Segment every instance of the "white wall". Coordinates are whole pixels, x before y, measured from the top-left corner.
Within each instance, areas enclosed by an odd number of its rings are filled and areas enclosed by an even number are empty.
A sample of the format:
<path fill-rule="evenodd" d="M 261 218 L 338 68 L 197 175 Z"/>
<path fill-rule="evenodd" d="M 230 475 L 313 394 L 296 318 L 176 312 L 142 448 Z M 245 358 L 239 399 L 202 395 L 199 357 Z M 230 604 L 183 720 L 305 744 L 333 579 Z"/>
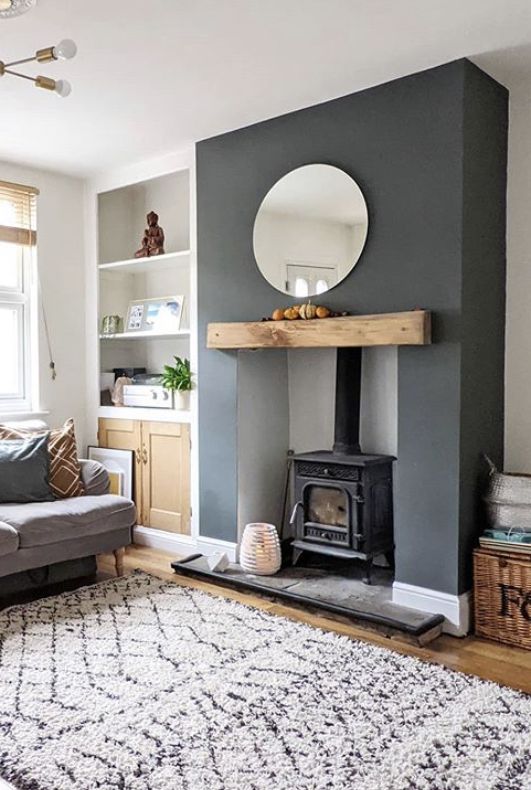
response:
<path fill-rule="evenodd" d="M 38 265 L 57 373 L 56 381 L 51 380 L 48 364 L 49 360 L 41 317 L 39 331 L 39 365 L 40 403 L 36 407 L 49 412 L 45 419 L 52 426 L 60 425 L 68 417 L 74 417 L 80 449 L 84 449 L 86 391 L 85 358 L 84 195 L 83 180 L 0 162 L 0 179 L 35 186 L 40 190 L 37 205 Z"/>
<path fill-rule="evenodd" d="M 172 295 L 184 296 L 184 302 L 180 328 L 185 329 L 190 328 L 190 279 L 188 266 L 177 265 L 172 269 L 132 275 L 106 271 L 101 274 L 100 285 L 99 324 L 101 328 L 103 316 L 117 314 L 122 318 L 125 327 L 129 302 L 136 299 L 155 298 Z M 173 338 L 166 340 L 141 340 L 119 342 L 115 340 L 102 343 L 100 360 L 102 371 L 111 371 L 116 367 L 127 367 L 134 366 L 145 367 L 149 373 L 161 373 L 165 364 L 172 364 L 174 355 L 189 357 L 189 344 L 186 338 Z"/>
<path fill-rule="evenodd" d="M 238 355 L 238 540 L 247 522 L 263 521 L 280 526 L 282 517 L 282 504 L 286 475 L 287 454 L 289 437 L 288 416 L 288 381 L 286 353 L 274 349 L 255 352 L 240 351 Z"/>
<path fill-rule="evenodd" d="M 361 408 L 360 441 L 363 452 L 381 454 L 397 455 L 398 439 L 398 347 L 375 347 L 364 349 L 362 367 Z"/>
<path fill-rule="evenodd" d="M 135 209 L 136 213 L 136 224 L 140 229 L 140 239 L 146 224 L 146 216 L 149 211 L 154 211 L 159 214 L 159 222 L 165 233 L 165 252 L 184 250 L 190 246 L 189 183 L 189 175 L 186 170 L 178 174 L 173 174 L 148 181 L 145 185 L 137 186 L 139 193 L 137 197 Z"/>
<path fill-rule="evenodd" d="M 289 411 L 289 447 L 298 453 L 319 450 L 331 450 L 334 438 L 336 353 L 334 349 L 294 349 L 288 351 Z"/>
<path fill-rule="evenodd" d="M 99 207 L 99 262 L 102 263 L 132 258 L 141 245 L 142 238 L 147 225 L 146 214 L 153 210 L 159 215 L 159 222 L 165 233 L 165 252 L 172 252 L 189 249 L 190 243 L 190 226 L 189 175 L 187 170 L 151 179 L 143 183 L 136 183 L 105 192 L 98 197 Z"/>
<path fill-rule="evenodd" d="M 510 101 L 508 184 L 507 273 L 506 377 L 506 399 L 505 464 L 507 470 L 531 472 L 531 236 L 531 78 L 511 88 Z"/>

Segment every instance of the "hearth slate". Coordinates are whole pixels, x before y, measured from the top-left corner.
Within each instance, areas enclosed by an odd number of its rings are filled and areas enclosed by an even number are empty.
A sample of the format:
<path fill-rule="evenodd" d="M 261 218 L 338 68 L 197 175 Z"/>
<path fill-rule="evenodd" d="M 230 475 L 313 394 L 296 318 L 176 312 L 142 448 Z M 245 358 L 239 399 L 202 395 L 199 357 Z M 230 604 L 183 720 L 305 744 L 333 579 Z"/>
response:
<path fill-rule="evenodd" d="M 442 615 L 432 615 L 392 603 L 392 572 L 388 569 L 375 566 L 373 573 L 373 584 L 369 586 L 362 582 L 363 564 L 353 562 L 335 562 L 332 567 L 323 568 L 311 560 L 295 567 L 289 566 L 282 569 L 275 575 L 266 577 L 248 574 L 237 564 L 231 564 L 224 573 L 211 572 L 204 556 L 190 561 L 174 561 L 172 567 L 176 573 L 194 577 L 237 589 L 250 591 L 313 609 L 319 609 L 334 615 L 340 615 L 360 624 L 368 623 L 380 628 L 403 632 L 423 642 L 423 637 L 434 638 L 440 633 L 444 619 Z"/>

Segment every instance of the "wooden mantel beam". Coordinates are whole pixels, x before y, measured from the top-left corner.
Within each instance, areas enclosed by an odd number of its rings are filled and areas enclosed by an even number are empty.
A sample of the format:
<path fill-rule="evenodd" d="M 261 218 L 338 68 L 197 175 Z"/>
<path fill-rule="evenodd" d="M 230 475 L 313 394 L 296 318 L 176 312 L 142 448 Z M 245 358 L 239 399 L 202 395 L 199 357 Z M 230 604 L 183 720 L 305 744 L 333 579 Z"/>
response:
<path fill-rule="evenodd" d="M 309 320 L 244 322 L 240 323 L 209 323 L 207 334 L 207 348 L 224 350 L 231 349 L 289 348 L 347 347 L 416 345 L 426 345 L 431 343 L 431 313 L 422 309 L 406 312 Z"/>

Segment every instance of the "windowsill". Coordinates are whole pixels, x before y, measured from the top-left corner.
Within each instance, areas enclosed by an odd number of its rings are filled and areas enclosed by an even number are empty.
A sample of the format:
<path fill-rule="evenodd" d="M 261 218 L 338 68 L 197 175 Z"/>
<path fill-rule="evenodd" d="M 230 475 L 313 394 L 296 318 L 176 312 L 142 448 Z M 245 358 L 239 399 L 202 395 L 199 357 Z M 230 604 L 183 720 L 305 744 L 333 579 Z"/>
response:
<path fill-rule="evenodd" d="M 13 421 L 19 421 L 37 419 L 41 419 L 49 415 L 50 411 L 26 411 L 4 412 L 0 411 L 0 422 Z"/>

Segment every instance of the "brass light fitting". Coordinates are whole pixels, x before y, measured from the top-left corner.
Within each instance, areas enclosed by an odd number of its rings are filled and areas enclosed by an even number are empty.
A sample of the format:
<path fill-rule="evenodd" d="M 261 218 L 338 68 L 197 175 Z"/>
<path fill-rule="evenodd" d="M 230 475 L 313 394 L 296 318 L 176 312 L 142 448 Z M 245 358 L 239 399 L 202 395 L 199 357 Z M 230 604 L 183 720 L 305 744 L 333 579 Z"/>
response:
<path fill-rule="evenodd" d="M 0 60 L 0 78 L 6 74 L 31 81 L 36 87 L 55 92 L 62 97 L 68 96 L 71 91 L 71 86 L 69 82 L 65 80 L 56 80 L 40 75 L 35 77 L 24 74 L 18 71 L 14 71 L 12 67 L 36 61 L 40 63 L 46 63 L 58 60 L 64 60 L 73 58 L 76 55 L 77 47 L 74 41 L 67 39 L 63 39 L 58 45 L 41 49 L 36 52 L 34 56 L 6 63 Z"/>

